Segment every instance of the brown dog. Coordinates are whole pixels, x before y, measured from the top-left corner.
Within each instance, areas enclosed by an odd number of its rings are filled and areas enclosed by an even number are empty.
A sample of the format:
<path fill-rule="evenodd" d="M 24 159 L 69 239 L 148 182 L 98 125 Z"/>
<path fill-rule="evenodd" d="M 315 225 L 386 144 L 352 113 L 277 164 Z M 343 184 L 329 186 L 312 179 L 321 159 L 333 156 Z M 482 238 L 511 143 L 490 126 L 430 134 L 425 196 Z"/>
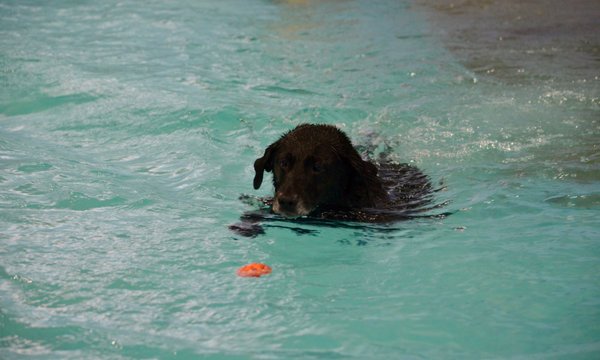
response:
<path fill-rule="evenodd" d="M 274 212 L 283 216 L 296 218 L 294 222 L 316 222 L 322 225 L 333 224 L 338 227 L 347 222 L 386 223 L 418 217 L 445 217 L 451 213 L 424 215 L 419 214 L 443 207 L 445 203 L 431 206 L 433 192 L 443 189 L 433 190 L 429 178 L 416 167 L 389 161 L 385 153 L 380 156 L 377 165 L 362 159 L 346 135 L 334 126 L 305 124 L 299 126 L 285 134 L 276 142 L 267 147 L 263 156 L 255 161 L 254 189 L 258 189 L 262 183 L 264 171 L 273 172 L 274 198 L 259 198 L 243 195 L 239 198 L 249 205 L 262 207 L 257 211 L 251 211 L 243 214 L 239 222 L 228 227 L 241 236 L 254 237 L 265 233 L 261 222 L 282 221 L 266 214 L 263 205 L 271 206 Z M 299 234 L 311 233 L 315 231 L 297 227 L 288 227 Z M 283 225 L 268 225 L 275 228 Z"/>
<path fill-rule="evenodd" d="M 272 208 L 275 213 L 290 217 L 309 215 L 316 210 L 334 209 L 377 208 L 388 202 L 388 196 L 378 175 L 377 166 L 362 159 L 346 135 L 334 126 L 303 124 L 283 135 L 279 140 L 267 147 L 263 156 L 255 161 L 254 168 L 256 172 L 253 185 L 256 190 L 261 186 L 264 171 L 272 172 L 275 191 Z"/>

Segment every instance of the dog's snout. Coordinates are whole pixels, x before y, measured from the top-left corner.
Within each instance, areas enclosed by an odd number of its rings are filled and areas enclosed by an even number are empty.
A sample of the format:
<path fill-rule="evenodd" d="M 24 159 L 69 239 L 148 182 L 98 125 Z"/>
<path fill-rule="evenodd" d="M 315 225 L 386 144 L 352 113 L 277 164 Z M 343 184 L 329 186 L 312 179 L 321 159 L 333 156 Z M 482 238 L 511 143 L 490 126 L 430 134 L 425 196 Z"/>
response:
<path fill-rule="evenodd" d="M 296 207 L 298 202 L 298 196 L 296 195 L 279 193 L 277 197 L 279 205 L 284 212 L 292 213 L 296 211 Z"/>

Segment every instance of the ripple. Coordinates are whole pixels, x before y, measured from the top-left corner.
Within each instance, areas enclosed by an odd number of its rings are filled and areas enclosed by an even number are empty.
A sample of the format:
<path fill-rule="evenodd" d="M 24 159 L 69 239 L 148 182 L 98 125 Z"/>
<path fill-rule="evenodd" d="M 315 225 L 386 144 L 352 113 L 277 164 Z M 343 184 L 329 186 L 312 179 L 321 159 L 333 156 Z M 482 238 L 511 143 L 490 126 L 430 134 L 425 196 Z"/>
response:
<path fill-rule="evenodd" d="M 550 197 L 544 201 L 555 206 L 570 208 L 583 209 L 591 209 L 600 208 L 600 193 L 592 193 L 594 194 L 578 195 L 566 195 Z"/>
<path fill-rule="evenodd" d="M 98 208 L 120 206 L 125 205 L 128 200 L 122 197 L 117 196 L 106 199 L 100 199 L 88 196 L 82 193 L 78 192 L 72 192 L 67 199 L 59 200 L 54 206 L 55 208 L 60 209 L 67 209 L 79 211 L 83 211 L 90 210 Z"/>
<path fill-rule="evenodd" d="M 25 115 L 45 111 L 54 108 L 66 105 L 76 105 L 95 101 L 99 98 L 85 93 L 78 94 L 73 94 L 57 96 L 50 96 L 43 94 L 38 94 L 36 97 L 12 102 L 8 105 L 3 107 L 0 113 L 10 116 Z"/>
<path fill-rule="evenodd" d="M 50 170 L 53 166 L 51 164 L 45 163 L 37 163 L 35 164 L 30 164 L 22 165 L 17 168 L 18 171 L 26 173 L 31 173 Z"/>
<path fill-rule="evenodd" d="M 276 86 L 270 85 L 272 86 L 259 85 L 261 86 L 255 86 L 251 88 L 253 90 L 269 92 L 269 93 L 281 95 L 317 95 L 317 93 L 312 91 L 299 88 L 289 88 L 280 86 Z"/>

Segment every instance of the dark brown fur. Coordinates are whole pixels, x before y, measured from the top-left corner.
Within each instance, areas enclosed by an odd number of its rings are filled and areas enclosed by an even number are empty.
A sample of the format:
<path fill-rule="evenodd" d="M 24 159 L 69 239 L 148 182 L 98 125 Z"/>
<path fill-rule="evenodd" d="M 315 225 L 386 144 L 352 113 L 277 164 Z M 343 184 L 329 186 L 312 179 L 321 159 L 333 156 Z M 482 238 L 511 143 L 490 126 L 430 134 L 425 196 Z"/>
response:
<path fill-rule="evenodd" d="M 393 182 L 393 177 L 379 177 L 377 168 L 373 163 L 363 160 L 346 135 L 334 126 L 303 124 L 283 135 L 279 140 L 267 147 L 262 157 L 257 159 L 254 164 L 255 169 L 254 188 L 258 189 L 261 185 L 264 171 L 272 172 L 275 191 L 272 208 L 275 213 L 290 217 L 320 214 L 342 213 L 359 209 L 390 209 L 403 195 L 391 190 L 401 190 L 402 184 Z M 407 174 L 412 167 L 386 164 L 385 170 Z M 430 186 L 426 177 L 420 173 L 414 175 L 421 176 L 422 191 L 430 192 Z"/>

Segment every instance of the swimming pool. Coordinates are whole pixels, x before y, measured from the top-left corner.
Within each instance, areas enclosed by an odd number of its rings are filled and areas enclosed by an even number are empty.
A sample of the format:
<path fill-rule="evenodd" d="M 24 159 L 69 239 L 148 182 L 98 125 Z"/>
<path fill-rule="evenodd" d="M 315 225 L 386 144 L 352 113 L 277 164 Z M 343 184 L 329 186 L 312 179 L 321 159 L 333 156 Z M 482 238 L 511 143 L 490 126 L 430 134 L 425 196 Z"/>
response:
<path fill-rule="evenodd" d="M 600 140 L 598 44 L 551 37 L 552 31 L 511 31 L 513 39 L 490 35 L 509 47 L 479 41 L 470 30 L 483 25 L 466 15 L 480 10 L 395 1 L 181 1 L 165 2 L 3 2 L 0 6 L 0 66 L 0 358 L 118 359 L 123 358 L 307 359 L 348 358 L 597 358 L 600 354 Z M 332 226 L 277 221 L 264 224 L 265 233 L 253 238 L 241 237 L 227 229 L 252 207 L 237 199 L 242 194 L 265 196 L 272 191 L 267 185 L 254 192 L 252 163 L 281 133 L 304 121 L 338 125 L 357 143 L 391 144 L 394 159 L 418 166 L 446 190 L 435 196 L 452 215 L 379 225 L 342 223 Z M 251 262 L 266 262 L 274 272 L 259 279 L 237 278 L 236 269 Z"/>

